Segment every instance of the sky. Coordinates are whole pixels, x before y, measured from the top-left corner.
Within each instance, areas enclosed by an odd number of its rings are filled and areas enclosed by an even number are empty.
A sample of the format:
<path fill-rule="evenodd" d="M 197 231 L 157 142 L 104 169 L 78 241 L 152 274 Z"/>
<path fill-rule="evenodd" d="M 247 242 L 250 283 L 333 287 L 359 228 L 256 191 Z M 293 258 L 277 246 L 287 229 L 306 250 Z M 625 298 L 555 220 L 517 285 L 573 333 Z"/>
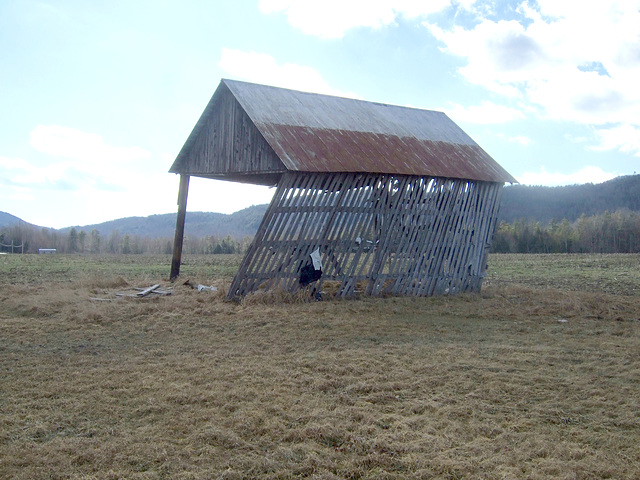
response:
<path fill-rule="evenodd" d="M 444 112 L 522 184 L 550 186 L 602 182 L 640 169 L 640 0 L 607 0 L 586 3 L 582 0 L 493 1 L 477 0 L 81 0 L 0 0 L 0 209 L 40 226 L 56 228 L 87 225 L 124 217 L 177 212 L 178 176 L 167 172 L 222 78 L 226 78 Z M 274 189 L 192 177 L 187 210 L 229 213 L 270 200 Z"/>

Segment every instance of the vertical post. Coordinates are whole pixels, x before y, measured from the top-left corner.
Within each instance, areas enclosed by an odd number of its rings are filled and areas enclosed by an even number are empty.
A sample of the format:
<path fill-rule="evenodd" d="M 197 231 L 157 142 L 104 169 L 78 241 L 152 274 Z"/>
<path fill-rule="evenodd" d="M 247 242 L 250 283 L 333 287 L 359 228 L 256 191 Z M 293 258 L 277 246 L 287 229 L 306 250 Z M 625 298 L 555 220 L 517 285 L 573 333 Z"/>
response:
<path fill-rule="evenodd" d="M 172 259 L 170 278 L 171 281 L 175 280 L 179 275 L 183 242 L 187 200 L 190 175 L 180 174 L 180 180 L 178 198 L 178 207 Z"/>

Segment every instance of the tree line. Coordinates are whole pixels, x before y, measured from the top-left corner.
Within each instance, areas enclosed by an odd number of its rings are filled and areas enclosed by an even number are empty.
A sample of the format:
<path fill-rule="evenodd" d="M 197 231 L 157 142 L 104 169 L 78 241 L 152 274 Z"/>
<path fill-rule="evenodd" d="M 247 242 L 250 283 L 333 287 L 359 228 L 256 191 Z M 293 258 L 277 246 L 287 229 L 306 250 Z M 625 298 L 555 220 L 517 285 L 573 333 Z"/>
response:
<path fill-rule="evenodd" d="M 530 219 L 523 219 L 509 223 L 502 221 L 495 231 L 491 252 L 500 253 L 640 253 L 640 212 L 624 210 L 588 216 L 583 214 L 573 222 L 566 219 L 560 221 L 552 220 L 546 224 Z M 57 253 L 104 254 L 172 254 L 173 238 L 154 238 L 120 233 L 117 229 L 104 238 L 96 228 L 88 232 L 71 228 L 66 234 L 52 229 L 35 227 L 31 225 L 18 224 L 0 228 L 0 245 L 22 245 L 23 253 L 37 253 L 40 248 L 55 249 Z M 230 237 L 205 236 L 200 237 L 186 235 L 182 252 L 190 254 L 229 254 L 246 252 L 252 237 L 237 239 Z M 2 251 L 11 251 L 10 247 L 2 247 Z"/>
<path fill-rule="evenodd" d="M 570 223 L 578 220 L 581 215 L 591 216 L 623 210 L 640 211 L 640 175 L 630 175 L 616 178 L 607 182 L 596 184 L 586 184 L 554 187 L 518 185 L 507 186 L 503 189 L 500 213 L 500 219 L 513 224 L 521 218 L 530 218 L 548 224 L 554 219 L 567 219 Z"/>
<path fill-rule="evenodd" d="M 537 221 L 520 219 L 511 223 L 501 222 L 495 232 L 492 247 L 492 252 L 499 253 L 640 253 L 640 212 L 625 210 L 620 210 L 612 213 L 608 212 L 590 216 L 582 215 L 576 220 L 572 222 L 565 219 L 561 221 L 552 220 L 547 224 L 543 224 Z"/>
<path fill-rule="evenodd" d="M 23 245 L 23 253 L 38 253 L 39 249 L 55 249 L 56 253 L 77 254 L 172 254 L 173 238 L 154 238 L 145 236 L 122 234 L 117 230 L 111 231 L 108 236 L 102 236 L 96 228 L 88 232 L 81 229 L 71 228 L 66 234 L 53 229 L 41 228 L 24 224 L 17 224 L 12 226 L 0 228 L 0 245 L 11 245 L 13 241 L 17 245 Z M 191 254 L 223 254 L 244 253 L 248 247 L 251 241 L 250 237 L 235 239 L 229 236 L 222 237 L 212 236 L 197 237 L 193 236 L 185 236 L 183 246 L 183 252 Z M 2 247 L 2 251 L 12 251 L 7 247 Z"/>

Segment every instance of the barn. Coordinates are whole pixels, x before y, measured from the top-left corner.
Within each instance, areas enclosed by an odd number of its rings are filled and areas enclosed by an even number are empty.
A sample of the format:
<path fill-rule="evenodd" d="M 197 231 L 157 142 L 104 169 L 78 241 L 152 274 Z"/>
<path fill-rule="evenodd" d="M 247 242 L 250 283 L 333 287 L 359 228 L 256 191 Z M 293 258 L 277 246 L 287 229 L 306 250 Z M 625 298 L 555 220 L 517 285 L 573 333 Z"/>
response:
<path fill-rule="evenodd" d="M 228 298 L 239 298 L 257 290 L 279 288 L 293 293 L 304 287 L 316 292 L 323 288 L 342 298 L 358 294 L 427 296 L 480 290 L 487 266 L 487 257 L 497 219 L 502 186 L 517 181 L 443 113 L 310 93 L 223 79 L 169 170 L 181 176 L 171 278 L 179 275 L 189 176 L 193 176 L 276 187 L 272 201 L 230 287 Z"/>

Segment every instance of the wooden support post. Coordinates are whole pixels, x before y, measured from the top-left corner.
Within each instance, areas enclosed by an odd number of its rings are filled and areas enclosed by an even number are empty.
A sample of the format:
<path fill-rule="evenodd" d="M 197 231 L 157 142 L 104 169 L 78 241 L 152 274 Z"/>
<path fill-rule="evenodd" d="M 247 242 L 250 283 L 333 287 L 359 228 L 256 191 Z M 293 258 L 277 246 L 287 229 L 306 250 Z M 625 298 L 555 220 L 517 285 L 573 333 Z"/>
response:
<path fill-rule="evenodd" d="M 180 179 L 178 199 L 178 207 L 172 259 L 170 278 L 171 281 L 175 280 L 179 275 L 184 234 L 187 200 L 190 175 L 181 174 Z"/>

